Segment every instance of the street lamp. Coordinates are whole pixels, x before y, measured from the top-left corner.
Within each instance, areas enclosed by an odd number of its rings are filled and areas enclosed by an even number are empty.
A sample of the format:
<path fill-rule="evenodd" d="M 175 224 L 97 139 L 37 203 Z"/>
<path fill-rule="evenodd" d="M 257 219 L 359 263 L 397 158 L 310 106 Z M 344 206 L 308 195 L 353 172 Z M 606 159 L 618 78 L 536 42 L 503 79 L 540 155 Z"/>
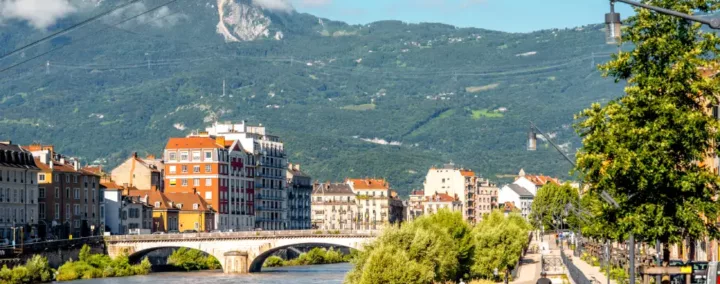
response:
<path fill-rule="evenodd" d="M 620 14 L 614 12 L 614 6 L 615 2 L 621 2 L 632 6 L 647 9 L 662 14 L 682 18 L 692 22 L 696 22 L 707 25 L 713 29 L 720 29 L 720 19 L 716 18 L 708 19 L 683 13 L 676 11 L 646 4 L 630 0 L 610 0 L 610 13 L 605 14 L 606 32 L 606 42 L 609 44 L 618 44 L 621 34 L 621 28 Z"/>

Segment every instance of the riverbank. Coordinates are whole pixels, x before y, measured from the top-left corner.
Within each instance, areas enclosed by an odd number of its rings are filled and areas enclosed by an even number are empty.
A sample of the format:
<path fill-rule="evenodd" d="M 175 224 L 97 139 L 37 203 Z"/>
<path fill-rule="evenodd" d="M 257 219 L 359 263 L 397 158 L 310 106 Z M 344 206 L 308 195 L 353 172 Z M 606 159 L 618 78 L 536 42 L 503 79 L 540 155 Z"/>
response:
<path fill-rule="evenodd" d="M 355 250 L 351 250 L 350 254 L 343 254 L 341 251 L 332 249 L 327 250 L 322 248 L 314 248 L 306 253 L 302 253 L 298 258 L 287 260 L 277 256 L 272 256 L 267 259 L 263 265 L 263 267 L 282 267 L 291 266 L 314 265 L 344 263 L 350 262 L 351 259 L 357 254 Z"/>

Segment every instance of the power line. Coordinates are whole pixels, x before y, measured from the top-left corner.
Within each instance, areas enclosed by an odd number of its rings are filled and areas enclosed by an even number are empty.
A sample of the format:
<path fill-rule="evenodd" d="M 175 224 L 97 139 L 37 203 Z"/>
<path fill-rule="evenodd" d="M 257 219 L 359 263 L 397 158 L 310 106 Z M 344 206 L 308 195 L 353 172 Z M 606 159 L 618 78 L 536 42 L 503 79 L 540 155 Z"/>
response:
<path fill-rule="evenodd" d="M 132 4 L 139 2 L 141 0 L 132 0 L 126 3 L 115 7 L 109 10 L 85 20 L 73 25 L 69 27 L 37 40 L 23 46 L 1 56 L 0 55 L 0 60 L 24 50 L 34 46 L 49 39 L 51 39 L 59 35 L 64 34 L 70 31 L 83 26 L 100 18 L 120 9 L 124 8 Z"/>
<path fill-rule="evenodd" d="M 131 17 L 125 19 L 110 26 L 108 26 L 89 35 L 87 35 L 75 41 L 75 43 L 79 42 L 88 38 L 93 34 L 107 30 L 111 28 L 111 26 L 117 26 L 134 19 L 144 15 L 155 11 L 163 7 L 178 1 L 180 0 L 172 0 L 162 4 L 154 7 L 141 13 Z M 3 69 L 0 72 L 1 73 L 5 72 L 16 67 L 33 60 L 63 48 L 72 44 L 73 43 L 69 43 L 49 50 L 40 54 Z M 140 1 L 136 0 L 134 1 Z"/>

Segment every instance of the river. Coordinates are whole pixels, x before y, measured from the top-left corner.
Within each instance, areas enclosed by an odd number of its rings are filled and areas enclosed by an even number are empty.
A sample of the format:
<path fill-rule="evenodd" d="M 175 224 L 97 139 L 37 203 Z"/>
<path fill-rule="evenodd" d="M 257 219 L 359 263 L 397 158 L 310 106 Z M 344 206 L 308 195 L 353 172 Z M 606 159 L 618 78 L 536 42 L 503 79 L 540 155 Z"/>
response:
<path fill-rule="evenodd" d="M 114 284 L 137 283 L 150 283 L 155 284 L 162 283 L 185 284 L 213 284 L 236 283 L 258 284 L 281 283 L 306 284 L 314 283 L 333 284 L 338 284 L 342 283 L 346 274 L 351 268 L 351 264 L 347 263 L 334 264 L 268 268 L 263 268 L 261 273 L 257 273 L 245 275 L 229 275 L 223 274 L 221 270 L 212 271 L 190 272 L 174 272 L 152 273 L 148 275 L 127 277 L 84 280 L 80 280 L 61 283 L 84 284 Z"/>

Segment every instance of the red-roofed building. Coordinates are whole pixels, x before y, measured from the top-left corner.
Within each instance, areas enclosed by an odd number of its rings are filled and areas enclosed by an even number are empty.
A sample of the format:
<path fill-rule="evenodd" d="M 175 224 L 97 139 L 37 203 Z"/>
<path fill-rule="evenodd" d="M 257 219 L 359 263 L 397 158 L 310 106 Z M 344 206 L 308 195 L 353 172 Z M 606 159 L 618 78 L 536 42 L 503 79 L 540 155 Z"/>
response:
<path fill-rule="evenodd" d="M 362 179 L 346 179 L 345 183 L 349 185 L 354 193 L 357 195 L 358 209 L 360 216 L 360 229 L 377 229 L 381 228 L 390 221 L 390 187 L 386 180 L 382 179 L 368 178 Z"/>
<path fill-rule="evenodd" d="M 457 196 L 463 206 L 462 213 L 464 219 L 472 223 L 478 222 L 488 213 L 496 207 L 498 189 L 486 179 L 479 176 L 472 170 L 457 167 L 451 163 L 439 168 L 433 167 L 428 172 L 424 184 L 424 196 L 430 197 L 440 193 L 446 193 L 451 196 Z"/>
<path fill-rule="evenodd" d="M 452 196 L 446 193 L 437 193 L 431 196 L 425 196 L 424 204 L 424 214 L 431 214 L 436 213 L 440 210 L 458 211 L 458 212 L 463 210 L 463 204 L 458 195 Z"/>
<path fill-rule="evenodd" d="M 39 230 L 39 237 L 55 236 L 61 239 L 68 239 L 72 234 L 74 238 L 100 234 L 104 231 L 105 225 L 103 194 L 100 189 L 98 174 L 91 170 L 82 168 L 78 159 L 67 157 L 55 152 L 53 145 L 44 145 L 34 144 L 24 147 L 31 152 L 40 171 L 37 175 L 38 185 L 38 217 L 46 231 Z"/>
<path fill-rule="evenodd" d="M 410 192 L 409 197 L 407 209 L 407 216 L 409 222 L 424 214 L 425 210 L 423 204 L 425 200 L 424 192 L 421 190 L 414 190 Z"/>
<path fill-rule="evenodd" d="M 536 195 L 538 190 L 543 186 L 548 183 L 560 184 L 560 180 L 556 178 L 548 177 L 550 176 L 538 175 L 526 174 L 522 168 L 517 177 L 513 183 L 521 186 L 529 191 L 534 196 Z"/>

